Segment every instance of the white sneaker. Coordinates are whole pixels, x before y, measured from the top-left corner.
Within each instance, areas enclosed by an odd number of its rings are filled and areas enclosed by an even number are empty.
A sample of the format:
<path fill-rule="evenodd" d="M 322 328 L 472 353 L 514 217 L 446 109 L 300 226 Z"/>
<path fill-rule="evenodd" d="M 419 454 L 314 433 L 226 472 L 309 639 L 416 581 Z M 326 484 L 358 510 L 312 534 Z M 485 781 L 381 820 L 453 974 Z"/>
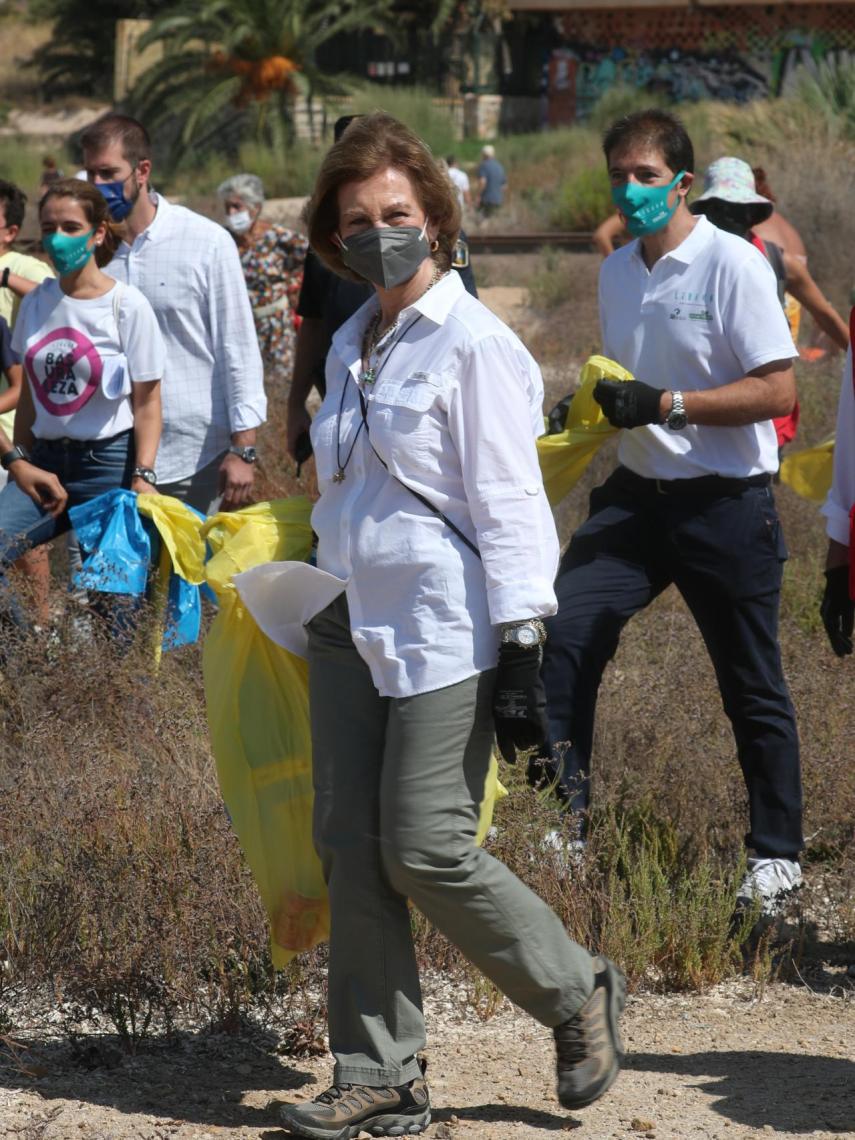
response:
<path fill-rule="evenodd" d="M 762 915 L 775 915 L 780 910 L 788 895 L 802 885 L 802 875 L 799 863 L 783 858 L 768 858 L 752 857 L 747 860 L 747 870 L 739 889 L 737 897 L 737 905 L 749 906 L 759 899 L 762 904 Z"/>
<path fill-rule="evenodd" d="M 547 832 L 544 836 L 540 846 L 543 852 L 551 855 L 560 869 L 568 872 L 579 868 L 584 860 L 587 845 L 584 839 L 568 839 L 564 833 L 556 828 Z"/>

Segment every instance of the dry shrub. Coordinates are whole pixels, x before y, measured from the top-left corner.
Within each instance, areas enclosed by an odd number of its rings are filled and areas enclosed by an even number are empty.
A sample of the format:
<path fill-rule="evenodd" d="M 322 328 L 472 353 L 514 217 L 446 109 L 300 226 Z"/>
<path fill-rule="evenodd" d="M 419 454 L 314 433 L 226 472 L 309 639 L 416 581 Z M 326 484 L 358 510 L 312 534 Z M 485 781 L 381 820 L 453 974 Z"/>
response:
<path fill-rule="evenodd" d="M 16 986 L 51 986 L 69 1024 L 90 1018 L 105 1019 L 130 1044 L 153 1029 L 168 1030 L 178 1014 L 233 1025 L 251 997 L 271 984 L 264 914 L 220 800 L 209 756 L 197 650 L 189 649 L 167 656 L 159 676 L 152 675 L 146 636 L 126 655 L 107 640 L 79 643 L 66 636 L 46 654 L 43 641 L 21 640 L 7 664 L 0 703 L 4 722 L 0 750 L 0 901 L 0 935 Z"/>

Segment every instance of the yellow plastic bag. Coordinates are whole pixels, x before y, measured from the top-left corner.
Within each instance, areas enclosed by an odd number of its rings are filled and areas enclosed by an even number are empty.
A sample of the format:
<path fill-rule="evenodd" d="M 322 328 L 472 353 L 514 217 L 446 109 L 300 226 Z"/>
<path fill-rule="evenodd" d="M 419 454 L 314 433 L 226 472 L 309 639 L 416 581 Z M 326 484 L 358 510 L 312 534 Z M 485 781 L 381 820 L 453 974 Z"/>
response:
<path fill-rule="evenodd" d="M 816 446 L 799 451 L 785 457 L 781 464 L 780 480 L 801 496 L 812 501 L 820 503 L 824 502 L 831 487 L 833 475 L 833 460 L 835 437 L 833 436 Z"/>
<path fill-rule="evenodd" d="M 207 565 L 207 581 L 216 594 L 220 609 L 204 644 L 203 667 L 210 734 L 222 795 L 270 919 L 272 960 L 276 968 L 286 965 L 296 953 L 310 948 L 328 937 L 329 922 L 325 883 L 312 843 L 312 785 L 306 663 L 268 640 L 245 609 L 232 582 L 233 575 L 272 560 L 306 559 L 311 547 L 310 504 L 306 498 L 294 498 L 212 516 L 201 529 L 214 553 Z"/>
<path fill-rule="evenodd" d="M 214 552 L 206 567 L 207 579 L 221 606 L 204 645 L 203 667 L 209 728 L 223 798 L 269 916 L 272 960 L 277 969 L 329 936 L 329 918 L 326 888 L 312 841 L 312 783 L 307 664 L 266 637 L 242 603 L 232 580 L 234 575 L 266 562 L 306 559 L 311 545 L 310 502 L 302 498 L 260 504 L 240 511 L 215 515 L 202 526 L 201 533 Z M 482 843 L 491 824 L 495 802 L 507 793 L 498 780 L 498 764 L 493 756 L 485 785 L 476 842 Z"/>
<path fill-rule="evenodd" d="M 594 385 L 601 379 L 620 381 L 632 380 L 634 376 L 620 365 L 603 356 L 594 355 L 587 360 L 581 371 L 579 386 L 569 406 L 564 432 L 542 436 L 536 441 L 544 485 L 549 502 L 553 507 L 563 499 L 576 484 L 593 457 L 606 439 L 620 431 L 610 424 L 593 396 Z"/>

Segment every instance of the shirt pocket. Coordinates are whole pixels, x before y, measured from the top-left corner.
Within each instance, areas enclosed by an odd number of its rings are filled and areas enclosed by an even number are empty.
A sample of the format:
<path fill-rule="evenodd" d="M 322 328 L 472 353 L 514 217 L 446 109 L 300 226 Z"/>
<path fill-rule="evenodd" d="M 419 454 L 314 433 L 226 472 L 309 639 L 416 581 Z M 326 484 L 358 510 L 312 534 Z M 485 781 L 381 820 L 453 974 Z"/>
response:
<path fill-rule="evenodd" d="M 447 382 L 439 373 L 417 372 L 402 378 L 382 377 L 368 396 L 368 422 L 372 442 L 385 460 L 404 470 L 409 468 L 436 469 L 447 431 Z"/>
<path fill-rule="evenodd" d="M 103 358 L 101 385 L 102 392 L 108 400 L 117 400 L 131 395 L 132 383 L 127 361 L 124 355 Z"/>

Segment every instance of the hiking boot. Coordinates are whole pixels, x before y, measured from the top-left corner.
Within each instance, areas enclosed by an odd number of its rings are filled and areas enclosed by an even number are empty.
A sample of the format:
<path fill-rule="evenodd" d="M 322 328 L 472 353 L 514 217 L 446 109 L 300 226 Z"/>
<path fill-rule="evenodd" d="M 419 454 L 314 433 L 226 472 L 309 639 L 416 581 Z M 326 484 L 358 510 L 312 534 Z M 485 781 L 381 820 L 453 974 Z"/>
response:
<path fill-rule="evenodd" d="M 310 1102 L 281 1106 L 280 1120 L 291 1134 L 316 1140 L 351 1140 L 364 1131 L 375 1137 L 396 1137 L 421 1134 L 426 1131 L 431 1119 L 428 1086 L 422 1077 L 397 1087 L 377 1087 L 358 1084 L 335 1084 Z"/>
<path fill-rule="evenodd" d="M 747 860 L 747 870 L 739 889 L 736 900 L 737 910 L 749 908 L 759 900 L 761 904 L 761 915 L 774 916 L 779 912 L 790 894 L 801 886 L 802 875 L 799 863 L 783 858 L 768 858 L 752 857 Z"/>
<path fill-rule="evenodd" d="M 618 1019 L 624 1007 L 626 998 L 626 980 L 621 971 L 608 959 L 599 956 L 595 961 L 595 986 L 593 994 L 575 1016 L 554 1028 L 557 1056 L 558 1098 L 564 1109 L 579 1109 L 591 1104 L 605 1093 L 616 1078 L 625 1053 L 618 1029 Z"/>

